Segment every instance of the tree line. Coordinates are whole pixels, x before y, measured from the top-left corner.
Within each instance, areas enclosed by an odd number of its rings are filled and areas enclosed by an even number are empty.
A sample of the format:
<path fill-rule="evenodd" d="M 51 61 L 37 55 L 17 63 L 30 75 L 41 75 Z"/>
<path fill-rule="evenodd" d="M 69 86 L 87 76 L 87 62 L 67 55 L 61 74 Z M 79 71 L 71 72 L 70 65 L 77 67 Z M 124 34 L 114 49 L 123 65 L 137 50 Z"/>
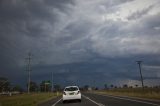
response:
<path fill-rule="evenodd" d="M 48 80 L 43 81 L 45 80 L 41 81 L 41 83 L 39 83 L 39 84 L 33 81 L 30 82 L 30 92 L 44 92 L 55 91 L 59 91 L 63 88 L 58 84 L 54 84 L 53 87 L 53 91 L 52 88 L 51 82 L 52 81 Z M 26 90 L 19 85 L 12 85 L 10 81 L 6 78 L 2 77 L 0 77 L 0 92 L 7 92 L 14 91 L 25 92 Z M 28 86 L 28 84 L 25 85 Z"/>

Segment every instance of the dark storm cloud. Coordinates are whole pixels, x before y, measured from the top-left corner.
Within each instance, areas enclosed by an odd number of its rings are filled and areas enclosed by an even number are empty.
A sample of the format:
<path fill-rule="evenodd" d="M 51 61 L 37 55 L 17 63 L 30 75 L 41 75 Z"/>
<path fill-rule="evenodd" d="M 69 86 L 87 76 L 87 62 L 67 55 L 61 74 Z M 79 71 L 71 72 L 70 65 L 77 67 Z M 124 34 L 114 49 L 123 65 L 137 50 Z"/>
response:
<path fill-rule="evenodd" d="M 46 0 L 45 2 L 41 0 L 30 0 L 26 1 L 14 0 L 1 0 L 0 7 L 0 24 L 1 22 L 0 29 L 0 35 L 1 43 L 0 41 L 1 58 L 1 63 L 0 61 L 1 67 L 1 75 L 6 75 L 13 72 L 17 72 L 19 71 L 15 71 L 20 67 L 24 67 L 26 63 L 24 61 L 26 60 L 24 60 L 26 56 L 28 51 L 34 51 L 37 46 L 38 46 L 40 50 L 40 47 L 44 48 L 45 46 L 44 42 L 48 42 L 48 39 L 44 38 L 45 37 L 49 35 L 50 35 L 50 33 L 54 28 L 54 24 L 58 19 L 57 14 L 59 13 L 55 10 L 59 8 L 59 11 L 63 10 L 64 13 L 67 7 L 64 5 L 72 3 L 69 0 L 68 2 L 60 1 L 56 2 L 52 0 L 53 1 Z M 53 6 L 50 6 L 52 2 Z M 42 43 L 42 45 L 38 44 Z M 23 71 L 20 73 L 24 73 Z"/>
<path fill-rule="evenodd" d="M 52 0 L 52 3 L 55 4 L 51 7 L 49 6 L 51 1 L 44 1 L 47 2 L 37 0 L 33 1 L 34 0 L 23 1 L 15 0 L 9 1 L 11 0 L 3 0 L 1 1 L 0 12 L 1 12 L 0 17 L 1 27 L 0 25 L 1 37 L 3 48 L 5 48 L 4 46 L 8 47 L 8 52 L 15 54 L 17 53 L 17 51 L 23 52 L 22 54 L 27 51 L 31 50 L 36 47 L 33 47 L 40 44 L 38 42 L 44 41 L 45 42 L 49 39 L 43 38 L 49 35 L 51 35 L 51 33 L 54 28 L 54 23 L 58 20 L 57 13 L 59 12 L 52 12 L 55 10 L 59 8 L 64 8 L 64 10 L 66 9 L 65 5 L 70 3 L 70 1 L 66 2 L 61 1 L 56 2 Z M 35 38 L 30 38 L 30 37 L 34 37 Z M 42 47 L 44 47 L 43 45 L 42 43 Z M 60 6 L 63 5 L 65 6 Z M 47 40 L 42 40 L 45 39 Z M 29 50 L 27 49 L 30 48 Z"/>
<path fill-rule="evenodd" d="M 47 35 L 47 31 L 49 31 L 49 30 L 47 25 L 52 24 L 57 21 L 57 14 L 52 12 L 54 8 L 52 7 L 50 7 L 41 0 L 42 1 L 34 0 L 36 1 L 30 0 L 26 1 L 22 1 L 16 0 L 18 1 L 12 0 L 13 1 L 7 0 L 2 0 L 0 9 L 1 15 L 0 14 L 1 18 L 0 19 L 3 30 L 4 31 L 8 29 L 8 30 L 15 31 L 11 33 L 13 33 L 24 34 L 28 36 L 37 36 L 39 37 L 40 35 L 43 36 Z M 59 7 L 60 8 L 66 8 L 64 7 Z M 57 7 L 55 7 L 55 8 L 59 8 Z"/>
<path fill-rule="evenodd" d="M 66 4 L 69 5 L 74 5 L 74 1 L 72 0 L 57 0 L 59 1 L 55 0 L 46 0 L 43 2 L 52 7 L 54 6 L 55 8 L 59 8 L 61 10 L 65 11 Z"/>
<path fill-rule="evenodd" d="M 141 59 L 145 61 L 145 66 L 144 75 L 145 79 L 154 79 L 158 80 L 159 71 L 155 71 L 149 75 L 150 70 L 157 70 L 146 67 L 160 66 L 159 55 L 160 50 L 159 47 L 160 43 L 159 41 L 160 37 L 159 35 L 160 31 L 159 10 L 159 5 L 157 0 L 150 1 L 148 0 L 143 5 L 143 1 L 133 0 L 96 0 L 92 1 L 80 0 L 10 0 L 1 0 L 0 3 L 0 56 L 0 72 L 2 76 L 7 76 L 16 82 L 28 73 L 25 72 L 25 58 L 30 50 L 33 54 L 32 63 L 31 61 L 33 70 L 32 75 L 32 79 L 39 82 L 42 80 L 50 79 L 50 73 L 53 72 L 55 76 L 55 82 L 62 83 L 66 83 L 61 79 L 64 78 L 67 80 L 67 84 L 78 81 L 79 84 L 83 85 L 89 83 L 93 84 L 94 80 L 102 86 L 106 82 L 118 84 L 130 84 L 139 83 L 139 73 L 135 61 Z M 9 73 L 15 73 L 12 75 Z M 27 79 L 23 79 L 24 82 Z"/>
<path fill-rule="evenodd" d="M 120 81 L 127 79 L 132 80 L 139 81 L 140 83 L 140 78 L 138 64 L 137 66 L 136 59 L 137 58 L 134 57 L 130 58 L 99 58 L 98 62 L 97 59 L 91 60 L 89 61 L 91 62 L 83 62 L 66 64 L 56 65 L 41 66 L 37 66 L 33 68 L 34 70 L 39 72 L 39 74 L 47 74 L 48 77 L 51 74 L 48 74 L 53 72 L 53 73 L 55 77 L 64 77 L 62 78 L 66 79 L 65 84 L 70 83 L 82 83 L 82 81 L 84 85 L 88 83 L 87 81 L 91 81 L 90 85 L 92 86 L 94 85 L 93 82 L 95 81 L 97 82 L 97 86 L 101 86 L 102 87 L 104 83 L 117 84 L 117 79 Z M 158 79 L 160 78 L 155 75 L 157 74 L 152 72 L 153 70 L 142 66 L 143 76 L 144 76 L 144 80 L 153 79 L 155 79 L 160 80 Z M 128 83 L 126 82 L 120 82 L 119 85 L 122 85 Z M 146 60 L 144 64 L 149 64 L 148 60 L 147 62 Z M 137 59 L 143 59 L 142 56 Z M 147 68 L 148 70 L 148 71 L 146 70 Z M 43 71 L 46 70 L 45 72 Z M 47 76 L 46 79 L 48 78 Z"/>

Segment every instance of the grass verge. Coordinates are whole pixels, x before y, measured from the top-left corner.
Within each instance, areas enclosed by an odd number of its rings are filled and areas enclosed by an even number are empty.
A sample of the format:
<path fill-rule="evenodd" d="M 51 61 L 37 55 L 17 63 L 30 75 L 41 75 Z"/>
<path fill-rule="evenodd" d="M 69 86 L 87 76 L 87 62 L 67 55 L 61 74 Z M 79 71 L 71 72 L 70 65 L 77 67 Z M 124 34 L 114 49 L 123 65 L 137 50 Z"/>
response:
<path fill-rule="evenodd" d="M 135 97 L 147 99 L 158 100 L 160 100 L 160 88 L 159 90 L 155 89 L 157 90 L 153 89 L 144 89 L 144 90 L 137 88 L 128 88 L 124 89 L 115 89 L 105 90 L 101 90 L 95 91 L 95 93 L 104 94 L 112 95 L 117 96 L 124 96 Z"/>
<path fill-rule="evenodd" d="M 9 96 L 0 96 L 0 106 L 37 106 L 39 104 L 54 98 L 57 97 L 57 94 L 53 93 L 32 93 L 30 94 L 24 94 Z"/>

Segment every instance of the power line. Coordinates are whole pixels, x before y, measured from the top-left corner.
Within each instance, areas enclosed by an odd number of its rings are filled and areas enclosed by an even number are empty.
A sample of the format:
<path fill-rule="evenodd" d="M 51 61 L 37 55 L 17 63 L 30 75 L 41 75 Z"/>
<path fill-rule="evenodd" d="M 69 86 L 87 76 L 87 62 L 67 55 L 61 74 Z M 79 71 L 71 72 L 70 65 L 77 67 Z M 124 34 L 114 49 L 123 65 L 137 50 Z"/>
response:
<path fill-rule="evenodd" d="M 136 61 L 139 67 L 140 74 L 141 78 L 142 87 L 144 90 L 144 87 L 143 78 L 141 70 L 141 65 L 142 61 Z"/>
<path fill-rule="evenodd" d="M 28 57 L 26 58 L 27 62 L 27 69 L 26 69 L 28 72 L 28 85 L 27 89 L 28 93 L 30 93 L 30 89 L 31 75 L 31 58 L 32 60 L 31 56 L 32 56 L 30 52 L 28 53 Z"/>

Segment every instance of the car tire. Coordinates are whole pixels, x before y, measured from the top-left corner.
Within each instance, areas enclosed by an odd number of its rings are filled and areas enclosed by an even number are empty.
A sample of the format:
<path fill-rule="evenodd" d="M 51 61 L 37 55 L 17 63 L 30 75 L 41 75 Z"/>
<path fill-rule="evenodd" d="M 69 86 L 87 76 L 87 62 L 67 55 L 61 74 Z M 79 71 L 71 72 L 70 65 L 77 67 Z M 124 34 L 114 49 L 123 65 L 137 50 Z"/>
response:
<path fill-rule="evenodd" d="M 81 102 L 81 99 L 79 99 L 79 102 Z"/>
<path fill-rule="evenodd" d="M 63 104 L 67 103 L 65 102 L 67 101 L 63 101 Z"/>

